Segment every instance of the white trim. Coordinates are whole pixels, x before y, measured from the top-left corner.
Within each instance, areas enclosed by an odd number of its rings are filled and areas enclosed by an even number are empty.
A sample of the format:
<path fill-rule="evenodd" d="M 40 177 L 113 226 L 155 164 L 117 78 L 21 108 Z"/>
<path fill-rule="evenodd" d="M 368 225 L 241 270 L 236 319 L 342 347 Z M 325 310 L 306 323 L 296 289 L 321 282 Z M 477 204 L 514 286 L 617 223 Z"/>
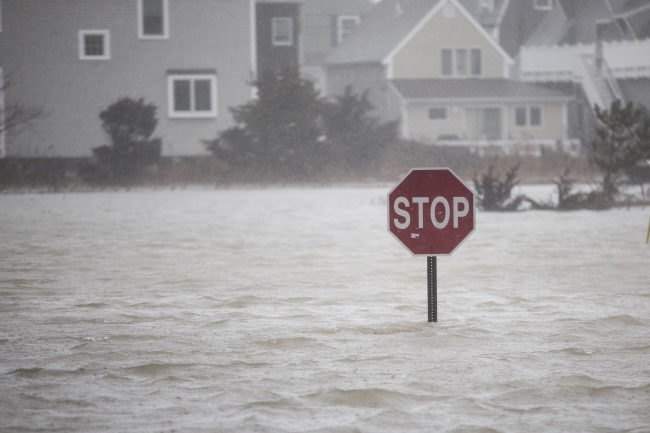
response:
<path fill-rule="evenodd" d="M 78 31 L 78 50 L 79 60 L 110 60 L 111 56 L 110 30 L 104 30 L 84 29 Z M 87 55 L 85 51 L 85 36 L 103 36 L 103 55 Z"/>
<path fill-rule="evenodd" d="M 532 0 L 533 2 L 533 7 L 535 10 L 546 11 L 551 11 L 553 8 L 553 0 L 548 0 L 548 4 L 540 6 L 538 3 L 539 0 Z"/>
<path fill-rule="evenodd" d="M 382 61 L 382 64 L 387 65 L 388 79 L 393 79 L 393 71 L 392 62 L 397 53 L 403 49 L 415 36 L 441 9 L 445 4 L 449 3 L 453 4 L 472 25 L 492 46 L 504 59 L 504 63 L 510 65 L 515 63 L 513 59 L 457 0 L 441 0 L 432 8 L 404 38 L 398 43 Z M 507 72 L 508 68 L 504 64 L 504 77 L 507 78 Z"/>
<path fill-rule="evenodd" d="M 562 106 L 562 110 L 563 130 L 563 140 L 567 140 L 568 138 L 568 108 L 567 104 L 563 104 Z"/>
<path fill-rule="evenodd" d="M 168 117 L 175 119 L 193 119 L 216 118 L 218 115 L 217 102 L 218 104 L 217 93 L 217 76 L 214 74 L 187 74 L 176 73 L 168 75 L 167 93 L 168 105 Z M 174 107 L 174 80 L 186 80 L 190 82 L 190 111 L 176 111 Z M 197 80 L 210 80 L 210 91 L 211 111 L 197 111 L 195 108 L 194 82 Z"/>
<path fill-rule="evenodd" d="M 452 105 L 477 103 L 482 104 L 492 104 L 515 103 L 519 103 L 523 105 L 529 104 L 531 100 L 538 102 L 558 102 L 565 103 L 571 100 L 573 98 L 562 96 L 560 97 L 537 97 L 533 98 L 519 97 L 512 97 L 508 98 L 502 97 L 466 98 L 457 97 L 443 98 L 404 98 L 409 105 L 438 104 L 452 104 Z"/>
<path fill-rule="evenodd" d="M 254 80 L 256 79 L 257 71 L 257 47 L 256 8 L 256 0 L 249 0 L 250 10 L 250 20 L 249 24 L 250 30 L 250 55 L 252 78 Z"/>
<path fill-rule="evenodd" d="M 355 28 L 360 22 L 360 16 L 356 15 L 337 15 L 337 45 L 343 42 L 344 39 L 343 28 L 342 24 L 344 20 L 355 20 Z"/>
<path fill-rule="evenodd" d="M 169 7 L 168 0 L 162 0 L 163 10 L 163 33 L 160 35 L 154 35 L 144 34 L 143 11 L 143 0 L 138 0 L 137 3 L 138 34 L 138 39 L 149 40 L 154 40 L 169 39 Z"/>
<path fill-rule="evenodd" d="M 294 46 L 294 21 L 292 17 L 272 17 L 272 33 L 271 38 L 273 46 Z M 276 38 L 277 34 L 276 33 L 277 25 L 276 23 L 281 20 L 289 23 L 289 35 L 290 41 L 277 41 Z"/>
<path fill-rule="evenodd" d="M 5 106 L 4 83 L 4 79 L 3 70 L 0 66 L 0 158 L 4 158 L 6 155 L 6 144 L 5 140 L 6 132 L 4 129 L 5 117 Z"/>

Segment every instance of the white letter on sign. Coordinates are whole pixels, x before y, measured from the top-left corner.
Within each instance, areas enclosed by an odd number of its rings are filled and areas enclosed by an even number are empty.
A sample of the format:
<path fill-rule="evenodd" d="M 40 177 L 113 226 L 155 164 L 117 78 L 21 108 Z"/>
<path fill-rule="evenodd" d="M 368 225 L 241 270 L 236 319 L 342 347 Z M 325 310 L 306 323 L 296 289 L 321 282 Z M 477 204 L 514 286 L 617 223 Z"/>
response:
<path fill-rule="evenodd" d="M 450 207 L 448 201 L 444 197 L 440 196 L 434 199 L 431 205 L 430 213 L 431 220 L 435 228 L 441 229 L 445 228 L 448 223 L 450 216 Z M 438 203 L 442 203 L 445 209 L 445 216 L 443 222 L 438 222 L 436 216 L 435 210 Z"/>
<path fill-rule="evenodd" d="M 423 204 L 429 202 L 429 198 L 427 197 L 413 197 L 413 202 L 418 204 L 418 228 L 423 228 Z"/>
<path fill-rule="evenodd" d="M 468 200 L 464 197 L 453 197 L 454 216 L 454 220 L 453 227 L 458 229 L 458 220 L 460 217 L 464 217 L 468 215 L 469 209 L 469 205 Z M 459 204 L 464 204 L 463 210 L 461 212 L 459 209 Z"/>
<path fill-rule="evenodd" d="M 397 214 L 405 219 L 404 223 L 400 223 L 396 217 L 394 221 L 395 226 L 399 229 L 404 229 L 408 227 L 410 223 L 410 214 L 404 210 L 399 208 L 399 204 L 403 204 L 407 207 L 409 207 L 409 201 L 404 197 L 400 197 L 395 200 L 394 205 L 394 210 Z"/>

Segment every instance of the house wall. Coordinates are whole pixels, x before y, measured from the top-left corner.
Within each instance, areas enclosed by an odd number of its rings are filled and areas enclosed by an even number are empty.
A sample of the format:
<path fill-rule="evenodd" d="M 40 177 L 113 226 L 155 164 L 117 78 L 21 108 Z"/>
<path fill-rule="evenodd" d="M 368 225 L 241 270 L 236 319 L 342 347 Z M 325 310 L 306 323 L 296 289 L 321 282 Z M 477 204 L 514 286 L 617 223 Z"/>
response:
<path fill-rule="evenodd" d="M 444 104 L 420 104 L 408 106 L 408 138 L 426 141 L 436 141 L 441 136 L 455 135 L 460 140 L 469 140 L 466 124 L 466 109 L 478 107 L 497 107 L 502 109 L 502 117 L 503 140 L 517 141 L 536 140 L 560 140 L 566 138 L 565 133 L 564 102 L 528 103 L 496 102 L 485 104 L 468 104 L 464 103 Z M 538 127 L 517 127 L 515 123 L 515 109 L 519 106 L 538 106 L 542 108 L 542 125 Z M 429 109 L 435 107 L 447 107 L 448 119 L 440 120 L 431 120 L 428 116 Z"/>
<path fill-rule="evenodd" d="M 389 87 L 389 84 L 385 78 L 386 75 L 385 66 L 377 63 L 370 63 L 366 64 L 326 65 L 327 93 L 330 98 L 344 93 L 346 86 L 351 85 L 354 92 L 358 94 L 371 89 L 369 96 L 370 101 L 375 107 L 374 115 L 379 117 L 383 120 L 394 120 L 400 117 L 400 109 L 401 105 L 394 93 Z"/>
<path fill-rule="evenodd" d="M 257 57 L 258 71 L 286 68 L 297 68 L 299 65 L 300 37 L 301 30 L 300 19 L 300 6 L 296 3 L 257 3 L 256 8 Z M 286 46 L 274 46 L 272 42 L 272 19 L 275 17 L 289 17 L 293 19 L 293 44 Z"/>
<path fill-rule="evenodd" d="M 10 83 L 5 96 L 8 104 L 18 102 L 43 108 L 47 115 L 19 135 L 7 134 L 7 153 L 11 156 L 90 156 L 93 148 L 108 143 L 97 115 L 120 97 L 142 98 L 157 106 L 158 125 L 154 135 L 162 138 L 164 155 L 190 155 L 206 153 L 200 140 L 214 138 L 217 132 L 234 124 L 228 107 L 239 105 L 250 99 L 251 90 L 248 84 L 252 74 L 251 1 L 213 0 L 169 1 L 169 39 L 145 40 L 138 38 L 137 0 L 3 0 L 2 5 L 2 31 L 0 35 L 0 65 Z M 216 69 L 218 84 L 218 117 L 206 119 L 170 119 L 168 115 L 167 75 L 169 69 Z M 78 60 L 78 31 L 82 29 L 100 29 L 110 31 L 111 60 Z"/>
<path fill-rule="evenodd" d="M 396 54 L 393 60 L 393 77 L 397 79 L 402 78 L 441 78 L 441 48 L 480 48 L 482 52 L 482 76 L 502 78 L 504 74 L 505 60 L 494 47 L 469 21 L 460 11 L 456 11 L 453 18 L 446 18 L 442 9 Z M 454 7 L 450 3 L 447 7 Z"/>

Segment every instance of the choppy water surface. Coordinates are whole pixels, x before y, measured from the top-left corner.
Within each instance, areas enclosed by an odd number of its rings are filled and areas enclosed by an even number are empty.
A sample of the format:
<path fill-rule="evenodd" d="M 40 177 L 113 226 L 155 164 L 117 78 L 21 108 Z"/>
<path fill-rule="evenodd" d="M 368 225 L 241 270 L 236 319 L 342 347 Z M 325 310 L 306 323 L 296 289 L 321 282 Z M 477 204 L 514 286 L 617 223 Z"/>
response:
<path fill-rule="evenodd" d="M 644 244 L 650 209 L 560 213 L 531 211 L 512 214 L 478 213 L 477 232 L 451 257 L 439 258 L 439 323 L 426 323 L 426 259 L 411 257 L 386 231 L 385 194 L 389 188 L 335 188 L 327 189 L 211 190 L 0 196 L 0 431 L 113 431 L 117 432 L 206 431 L 269 432 L 523 431 L 646 432 L 650 430 L 650 247 Z"/>

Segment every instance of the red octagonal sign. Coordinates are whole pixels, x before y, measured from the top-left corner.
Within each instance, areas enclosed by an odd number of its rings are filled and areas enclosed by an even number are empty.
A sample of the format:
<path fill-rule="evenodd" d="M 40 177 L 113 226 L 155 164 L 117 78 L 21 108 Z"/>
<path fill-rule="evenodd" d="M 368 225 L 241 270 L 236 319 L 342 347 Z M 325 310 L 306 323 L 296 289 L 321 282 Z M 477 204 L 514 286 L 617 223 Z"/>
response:
<path fill-rule="evenodd" d="M 411 254 L 428 256 L 451 255 L 456 249 L 475 229 L 475 209 L 473 192 L 448 168 L 424 168 L 422 169 L 412 169 L 400 183 L 388 193 L 388 230 Z"/>

